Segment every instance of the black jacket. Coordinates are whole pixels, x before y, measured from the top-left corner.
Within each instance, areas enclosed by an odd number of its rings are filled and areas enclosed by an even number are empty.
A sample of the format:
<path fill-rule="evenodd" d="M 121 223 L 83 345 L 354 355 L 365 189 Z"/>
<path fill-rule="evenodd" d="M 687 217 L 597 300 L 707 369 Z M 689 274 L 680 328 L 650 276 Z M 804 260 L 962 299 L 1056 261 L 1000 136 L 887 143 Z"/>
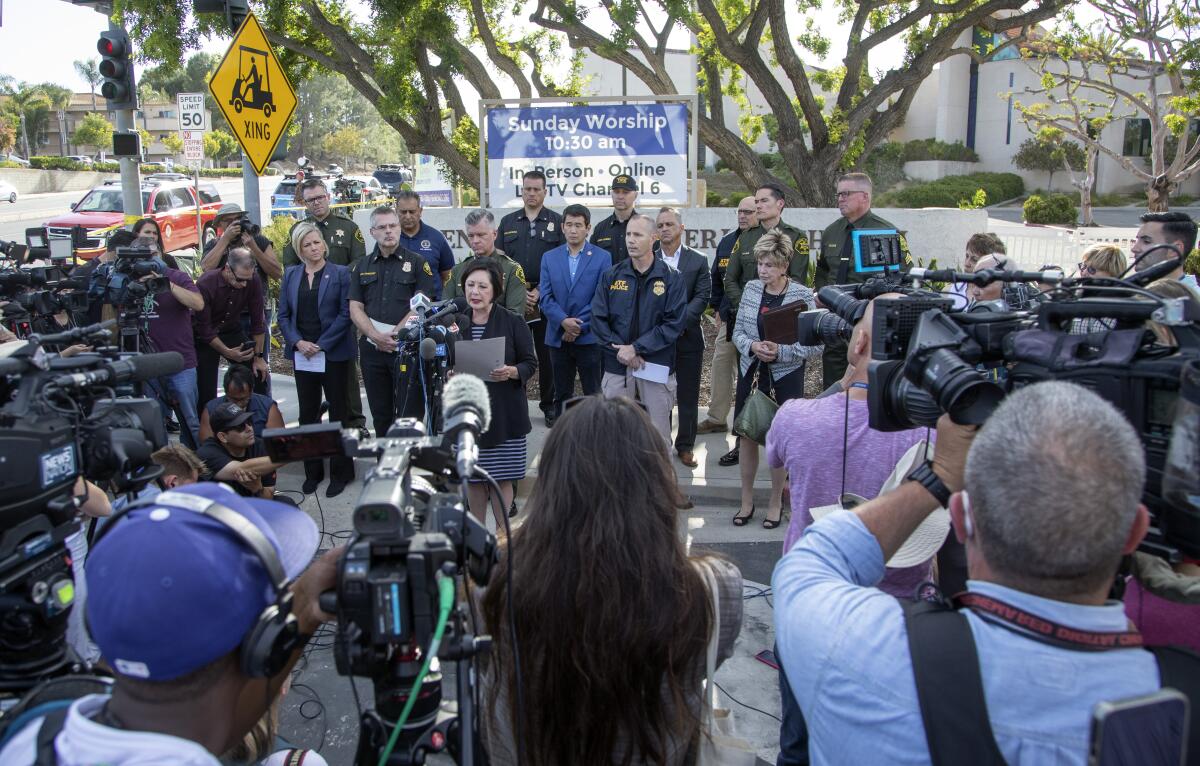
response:
<path fill-rule="evenodd" d="M 484 380 L 489 393 L 491 416 L 489 428 L 480 438 L 480 446 L 484 448 L 496 447 L 511 439 L 527 435 L 531 430 L 525 388 L 537 369 L 537 358 L 532 335 L 524 319 L 494 303 L 482 338 L 506 338 L 504 364 L 517 367 L 519 379 L 497 382 Z M 471 314 L 459 314 L 456 319 L 463 342 L 471 339 Z"/>
<path fill-rule="evenodd" d="M 708 267 L 708 262 L 704 255 L 694 249 L 684 246 L 680 256 L 678 272 L 685 286 L 687 300 L 683 330 L 677 342 L 677 350 L 682 351 L 701 351 L 705 345 L 701 324 L 701 319 L 707 307 L 711 292 L 711 278 Z"/>
<path fill-rule="evenodd" d="M 683 278 L 660 258 L 655 258 L 644 275 L 637 273 L 631 258 L 626 258 L 609 269 L 599 283 L 592 305 L 592 329 L 603 349 L 603 371 L 623 375 L 628 369 L 619 362 L 612 344 L 632 344 L 636 352 L 647 361 L 674 368 L 675 345 L 683 329 L 687 307 L 687 294 Z"/>

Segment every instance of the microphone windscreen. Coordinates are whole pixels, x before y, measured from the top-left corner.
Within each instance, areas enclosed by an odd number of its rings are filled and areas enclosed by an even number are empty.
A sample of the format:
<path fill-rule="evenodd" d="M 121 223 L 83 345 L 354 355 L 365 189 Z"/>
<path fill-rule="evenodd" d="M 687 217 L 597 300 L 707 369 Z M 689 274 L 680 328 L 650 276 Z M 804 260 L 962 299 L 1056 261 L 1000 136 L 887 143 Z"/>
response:
<path fill-rule="evenodd" d="M 465 313 L 469 307 L 469 304 L 467 300 L 464 296 L 457 296 L 450 301 L 454 306 L 455 313 Z"/>
<path fill-rule="evenodd" d="M 483 431 L 490 426 L 490 400 L 485 383 L 479 378 L 470 374 L 458 373 L 448 380 L 443 391 L 443 414 L 445 419 L 450 419 L 462 406 L 469 406 L 478 411 Z"/>
<path fill-rule="evenodd" d="M 437 343 L 433 338 L 427 337 L 420 342 L 420 354 L 422 359 L 426 361 L 431 361 L 436 358 L 437 348 Z"/>
<path fill-rule="evenodd" d="M 131 357 L 129 361 L 132 369 L 131 380 L 143 381 L 174 374 L 183 370 L 184 362 L 182 355 L 177 351 L 147 354 Z"/>

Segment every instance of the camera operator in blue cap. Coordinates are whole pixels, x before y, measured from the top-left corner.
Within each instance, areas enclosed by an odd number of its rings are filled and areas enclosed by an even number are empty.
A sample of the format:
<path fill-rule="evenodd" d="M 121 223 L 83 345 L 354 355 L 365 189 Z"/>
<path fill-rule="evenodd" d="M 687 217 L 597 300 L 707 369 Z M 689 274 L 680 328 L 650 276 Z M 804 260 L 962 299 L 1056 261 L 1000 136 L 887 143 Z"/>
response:
<path fill-rule="evenodd" d="M 318 594 L 335 586 L 338 549 L 309 565 L 320 541 L 315 523 L 306 515 L 276 502 L 244 498 L 218 484 L 198 484 L 168 491 L 119 512 L 96 539 L 88 561 L 86 617 L 93 637 L 115 675 L 112 695 L 89 695 L 24 726 L 0 752 L 0 762 L 10 766 L 39 763 L 120 765 L 162 763 L 191 766 L 219 766 L 218 755 L 233 747 L 267 710 L 310 635 L 330 616 L 319 609 Z"/>

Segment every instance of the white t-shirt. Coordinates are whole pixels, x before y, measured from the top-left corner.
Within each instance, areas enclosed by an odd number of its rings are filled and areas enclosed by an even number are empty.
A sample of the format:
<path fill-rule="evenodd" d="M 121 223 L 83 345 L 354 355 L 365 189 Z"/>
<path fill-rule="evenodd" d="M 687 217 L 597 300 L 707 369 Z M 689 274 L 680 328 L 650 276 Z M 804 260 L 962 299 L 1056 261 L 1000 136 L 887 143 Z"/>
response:
<path fill-rule="evenodd" d="M 220 766 L 219 760 L 197 742 L 164 734 L 130 731 L 108 727 L 91 720 L 110 697 L 106 695 L 88 695 L 73 702 L 64 726 L 54 742 L 60 766 L 158 766 L 169 763 L 173 766 Z M 26 726 L 12 738 L 0 753 L 0 764 L 7 766 L 27 766 L 36 762 L 37 737 L 42 721 L 38 719 Z"/>

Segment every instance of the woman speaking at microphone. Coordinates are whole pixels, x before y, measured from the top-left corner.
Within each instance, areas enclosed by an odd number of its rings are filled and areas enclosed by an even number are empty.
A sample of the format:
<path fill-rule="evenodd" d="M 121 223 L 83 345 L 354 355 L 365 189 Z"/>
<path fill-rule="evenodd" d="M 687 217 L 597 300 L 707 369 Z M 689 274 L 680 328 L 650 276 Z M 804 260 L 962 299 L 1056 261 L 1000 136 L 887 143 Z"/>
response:
<path fill-rule="evenodd" d="M 495 298 L 503 294 L 503 277 L 499 266 L 492 258 L 475 258 L 464 270 L 460 278 L 460 286 L 469 306 L 468 313 L 458 315 L 457 322 L 460 334 L 464 342 L 492 338 L 505 338 L 504 364 L 493 370 L 486 381 L 491 410 L 490 425 L 480 438 L 479 466 L 498 482 L 502 491 L 502 498 L 490 498 L 498 529 L 503 529 L 503 517 L 514 500 L 515 482 L 525 477 L 527 459 L 526 438 L 531 429 L 525 392 L 526 385 L 538 366 L 533 338 L 523 318 L 504 309 L 496 310 Z M 480 521 L 484 521 L 490 490 L 487 482 L 471 481 L 468 486 L 468 497 L 471 511 Z"/>
<path fill-rule="evenodd" d="M 300 260 L 299 264 L 288 267 L 283 276 L 279 296 L 278 323 L 286 343 L 285 356 L 296 364 L 295 379 L 301 425 L 319 423 L 323 389 L 329 407 L 331 422 L 345 422 L 347 366 L 353 358 L 355 350 L 348 307 L 349 268 L 326 261 L 327 245 L 318 227 L 310 222 L 301 222 L 294 227 L 291 236 L 292 245 Z M 331 480 L 327 490 L 327 497 L 336 497 L 354 478 L 354 465 L 352 457 L 330 457 Z M 305 460 L 305 480 L 301 488 L 305 495 L 314 493 L 324 478 L 324 460 Z M 300 369 L 307 363 L 309 370 Z"/>

